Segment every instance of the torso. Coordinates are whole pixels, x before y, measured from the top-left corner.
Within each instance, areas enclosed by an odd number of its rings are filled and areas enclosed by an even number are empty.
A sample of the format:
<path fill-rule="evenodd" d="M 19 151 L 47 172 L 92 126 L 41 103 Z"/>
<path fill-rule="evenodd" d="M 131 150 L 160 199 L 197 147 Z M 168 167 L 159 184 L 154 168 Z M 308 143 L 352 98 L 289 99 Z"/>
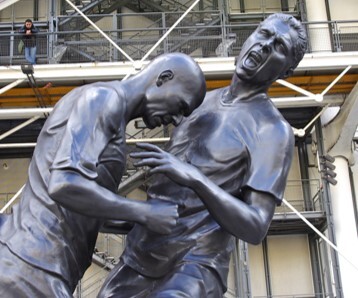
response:
<path fill-rule="evenodd" d="M 166 149 L 180 159 L 197 167 L 216 184 L 231 194 L 238 197 L 241 189 L 249 178 L 249 170 L 252 165 L 252 153 L 258 150 L 257 143 L 261 141 L 271 141 L 266 135 L 273 129 L 282 122 L 282 118 L 272 104 L 265 98 L 259 98 L 254 100 L 227 105 L 221 102 L 222 94 L 226 89 L 208 93 L 202 105 L 198 108 L 176 128 Z M 176 227 L 169 235 L 155 235 L 139 225 L 127 236 L 127 248 L 124 259 L 127 264 L 146 275 L 157 277 L 163 275 L 172 267 L 175 262 L 184 261 L 194 261 L 215 269 L 222 278 L 222 282 L 225 283 L 232 246 L 233 237 L 221 228 L 212 218 L 202 202 L 193 190 L 179 185 L 163 175 L 156 175 L 148 191 L 148 199 L 159 199 L 171 201 L 179 205 L 180 218 Z M 277 147 L 271 143 L 272 149 Z"/>
<path fill-rule="evenodd" d="M 46 270 L 58 274 L 76 286 L 78 280 L 91 263 L 93 250 L 101 222 L 96 219 L 87 217 L 63 208 L 49 197 L 47 189 L 50 175 L 49 171 L 55 159 L 68 160 L 69 166 L 76 170 L 77 162 L 67 158 L 75 153 L 72 148 L 75 144 L 67 141 L 72 138 L 67 132 L 71 130 L 69 125 L 81 115 L 74 116 L 72 113 L 77 102 L 85 92 L 85 89 L 77 88 L 73 93 L 62 99 L 46 122 L 41 132 L 29 169 L 29 180 L 23 192 L 22 199 L 14 210 L 13 215 L 9 218 L 1 229 L 0 241 L 7 244 L 14 253 L 29 263 Z M 104 146 L 99 156 L 94 150 L 95 146 L 101 146 L 101 144 L 87 144 L 87 154 L 81 149 L 81 157 L 77 156 L 79 165 L 78 171 L 87 166 L 82 159 L 88 157 L 89 167 L 97 177 L 97 183 L 112 191 L 116 191 L 121 179 L 126 162 L 125 137 L 125 126 L 124 117 L 119 112 L 117 120 L 119 126 L 113 132 L 110 138 L 102 140 Z M 39 258 L 35 257 L 42 251 L 45 253 Z M 77 140 L 76 144 L 78 147 L 82 140 Z M 102 91 L 106 93 L 106 84 Z M 77 125 L 72 129 L 81 129 Z M 92 156 L 97 156 L 97 160 L 93 160 Z M 62 156 L 57 156 L 60 149 Z"/>

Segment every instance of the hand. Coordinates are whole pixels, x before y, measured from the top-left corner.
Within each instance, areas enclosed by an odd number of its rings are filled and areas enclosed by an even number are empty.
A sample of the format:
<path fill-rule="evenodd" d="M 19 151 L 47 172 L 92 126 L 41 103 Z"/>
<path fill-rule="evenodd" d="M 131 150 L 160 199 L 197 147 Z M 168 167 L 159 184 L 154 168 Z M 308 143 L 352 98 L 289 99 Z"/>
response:
<path fill-rule="evenodd" d="M 169 234 L 174 227 L 176 226 L 177 220 L 179 216 L 178 211 L 178 207 L 176 204 L 166 201 L 154 199 L 148 202 L 151 206 L 151 211 L 147 214 L 146 223 L 147 228 L 152 231 L 161 234 Z"/>
<path fill-rule="evenodd" d="M 138 143 L 137 147 L 147 150 L 143 152 L 134 152 L 130 154 L 131 158 L 142 159 L 134 163 L 134 166 L 138 167 L 141 166 L 148 166 L 152 168 L 147 172 L 151 175 L 157 173 L 161 173 L 167 176 L 175 182 L 184 186 L 192 187 L 193 181 L 200 179 L 200 174 L 199 170 L 195 167 L 189 164 L 182 161 L 173 155 L 167 152 L 152 144 L 146 143 Z"/>

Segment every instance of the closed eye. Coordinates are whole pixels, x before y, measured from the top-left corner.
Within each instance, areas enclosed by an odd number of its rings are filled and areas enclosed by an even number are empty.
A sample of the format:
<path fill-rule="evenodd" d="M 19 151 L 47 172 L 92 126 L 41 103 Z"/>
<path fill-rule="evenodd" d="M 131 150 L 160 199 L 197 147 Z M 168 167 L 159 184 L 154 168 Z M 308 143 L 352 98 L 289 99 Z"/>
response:
<path fill-rule="evenodd" d="M 281 40 L 277 40 L 275 44 L 276 49 L 281 53 L 286 55 L 288 51 L 287 48 L 286 44 Z"/>
<path fill-rule="evenodd" d="M 266 37 L 270 36 L 270 32 L 266 29 L 261 29 L 259 32 L 260 34 Z"/>

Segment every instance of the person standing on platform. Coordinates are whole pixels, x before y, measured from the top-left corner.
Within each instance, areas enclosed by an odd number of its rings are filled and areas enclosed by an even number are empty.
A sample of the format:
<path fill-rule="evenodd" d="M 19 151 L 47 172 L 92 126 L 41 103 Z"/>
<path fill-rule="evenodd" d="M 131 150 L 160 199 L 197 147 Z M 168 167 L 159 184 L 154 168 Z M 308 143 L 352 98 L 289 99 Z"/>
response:
<path fill-rule="evenodd" d="M 39 29 L 35 27 L 31 19 L 27 19 L 24 24 L 19 30 L 19 33 L 23 34 L 22 35 L 22 40 L 24 44 L 25 52 L 25 58 L 28 62 L 29 63 L 33 65 L 36 64 L 36 53 L 37 49 L 36 40 L 37 40 L 36 35 L 39 31 Z"/>

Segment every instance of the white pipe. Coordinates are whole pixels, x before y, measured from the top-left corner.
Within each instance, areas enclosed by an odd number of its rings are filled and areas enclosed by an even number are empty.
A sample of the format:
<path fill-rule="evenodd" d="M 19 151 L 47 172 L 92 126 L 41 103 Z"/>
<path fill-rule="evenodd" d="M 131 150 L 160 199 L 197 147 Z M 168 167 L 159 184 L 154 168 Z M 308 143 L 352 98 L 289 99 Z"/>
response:
<path fill-rule="evenodd" d="M 168 141 L 171 139 L 168 137 L 164 137 L 166 138 L 152 138 L 134 139 L 127 139 L 126 142 L 128 144 L 132 144 L 144 142 L 147 143 L 163 143 Z"/>
<path fill-rule="evenodd" d="M 311 98 L 315 98 L 316 96 L 316 95 L 308 91 L 293 84 L 288 82 L 281 79 L 277 79 L 276 82 L 293 90 L 298 92 Z"/>
<path fill-rule="evenodd" d="M 0 89 L 0 94 L 4 93 L 9 90 L 23 82 L 26 79 L 19 79 L 11 83 Z"/>
<path fill-rule="evenodd" d="M 284 198 L 283 200 L 284 204 L 287 206 L 298 216 L 314 231 L 334 249 L 349 263 L 358 271 L 358 265 L 353 264 L 346 256 L 342 254 L 342 253 L 335 244 L 334 244 L 323 234 L 316 228 L 299 212 L 287 201 Z"/>
<path fill-rule="evenodd" d="M 23 189 L 25 186 L 24 184 L 20 189 L 11 199 L 0 211 L 0 214 L 4 213 L 4 212 L 18 197 L 21 193 Z"/>
<path fill-rule="evenodd" d="M 338 80 L 340 80 L 340 79 L 351 67 L 352 66 L 347 66 L 343 72 L 327 87 L 321 94 L 323 96 L 330 90 L 333 85 L 335 85 Z"/>
<path fill-rule="evenodd" d="M 128 144 L 134 144 L 142 142 L 149 143 L 164 143 L 169 141 L 171 139 L 168 137 L 166 138 L 154 138 L 134 139 L 127 139 L 126 142 Z M 0 144 L 0 149 L 11 148 L 22 148 L 35 147 L 36 145 L 36 143 L 9 143 L 5 144 Z"/>
<path fill-rule="evenodd" d="M 0 136 L 0 140 L 1 140 L 12 134 L 35 121 L 40 118 L 40 116 L 36 116 L 32 118 L 15 127 L 11 129 L 5 133 L 1 135 Z"/>
<path fill-rule="evenodd" d="M 152 51 L 167 37 L 170 33 L 179 23 L 193 8 L 199 1 L 200 0 L 196 0 L 187 10 L 172 26 L 158 41 L 146 54 L 141 60 L 142 62 L 145 61 Z M 65 0 L 68 1 L 70 0 Z"/>
<path fill-rule="evenodd" d="M 130 61 L 133 63 L 135 61 L 126 53 L 110 38 L 94 23 L 80 10 L 69 0 L 66 0 L 67 3 L 73 8 L 88 22 L 105 38 L 117 49 Z"/>
<path fill-rule="evenodd" d="M 44 115 L 52 112 L 53 108 L 22 108 L 18 109 L 0 109 L 0 118 L 1 120 L 6 119 L 23 119 L 30 118 L 36 116 L 44 117 Z"/>
<path fill-rule="evenodd" d="M 35 147 L 36 145 L 36 143 L 7 143 L 3 144 L 0 144 L 0 149 L 9 148 L 22 148 Z"/>
<path fill-rule="evenodd" d="M 317 119 L 318 119 L 329 106 L 330 105 L 326 105 L 311 121 L 305 126 L 303 130 L 306 131 L 316 120 Z"/>

